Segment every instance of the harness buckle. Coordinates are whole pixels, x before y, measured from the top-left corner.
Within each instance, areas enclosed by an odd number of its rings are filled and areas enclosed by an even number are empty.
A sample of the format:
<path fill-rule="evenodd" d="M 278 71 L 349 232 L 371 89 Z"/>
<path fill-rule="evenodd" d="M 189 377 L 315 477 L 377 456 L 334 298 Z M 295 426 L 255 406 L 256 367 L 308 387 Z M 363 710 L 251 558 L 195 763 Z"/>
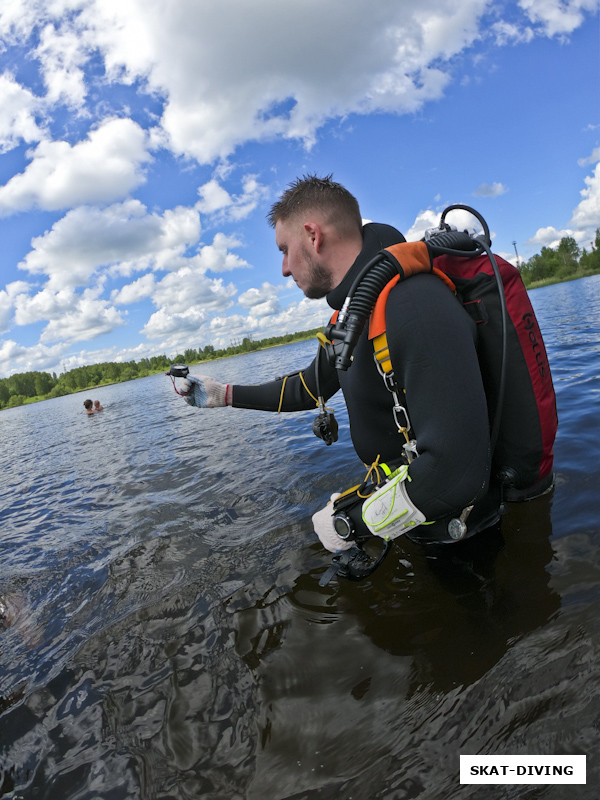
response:
<path fill-rule="evenodd" d="M 403 447 L 407 461 L 410 463 L 419 455 L 417 448 L 417 443 L 415 439 L 411 439 L 411 440 L 405 443 Z"/>
<path fill-rule="evenodd" d="M 408 433 L 411 429 L 411 425 L 407 410 L 400 401 L 400 391 L 394 377 L 394 370 L 385 370 L 377 356 L 374 359 L 378 371 L 383 379 L 386 389 L 392 394 L 393 400 L 393 416 L 398 432 L 403 434 L 406 440 L 404 447 L 406 457 L 409 463 L 418 455 L 415 439 L 409 439 Z"/>
<path fill-rule="evenodd" d="M 393 410 L 394 419 L 397 426 L 399 430 L 406 430 L 410 429 L 410 423 L 407 412 L 404 406 L 400 405 L 395 397 L 396 402 L 394 403 Z M 399 417 L 401 414 L 405 417 L 403 423 L 401 422 Z"/>

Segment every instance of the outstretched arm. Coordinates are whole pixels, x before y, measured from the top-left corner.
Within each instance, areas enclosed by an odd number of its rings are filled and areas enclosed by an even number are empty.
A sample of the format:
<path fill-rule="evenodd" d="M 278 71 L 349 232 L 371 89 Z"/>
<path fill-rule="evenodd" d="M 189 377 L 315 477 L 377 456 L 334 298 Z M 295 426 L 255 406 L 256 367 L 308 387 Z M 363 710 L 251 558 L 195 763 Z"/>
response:
<path fill-rule="evenodd" d="M 316 408 L 320 390 L 323 401 L 328 399 L 339 390 L 338 374 L 326 361 L 325 357 L 319 356 L 305 370 L 279 377 L 272 381 L 257 385 L 227 384 L 221 383 L 208 376 L 188 376 L 182 392 L 188 404 L 202 408 L 222 407 L 226 405 L 242 408 L 271 411 L 298 411 Z M 317 376 L 317 361 L 319 372 Z"/>

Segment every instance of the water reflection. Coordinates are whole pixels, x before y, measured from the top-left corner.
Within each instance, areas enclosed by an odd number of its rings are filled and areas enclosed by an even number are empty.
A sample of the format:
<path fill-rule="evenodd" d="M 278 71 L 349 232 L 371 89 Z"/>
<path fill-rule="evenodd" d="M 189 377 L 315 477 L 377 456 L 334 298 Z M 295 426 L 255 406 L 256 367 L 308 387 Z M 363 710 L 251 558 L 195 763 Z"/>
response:
<path fill-rule="evenodd" d="M 341 426 L 340 441 L 331 449 L 316 441 L 310 430 L 313 414 L 280 416 L 222 409 L 208 416 L 187 408 L 162 375 L 103 389 L 104 414 L 85 419 L 79 395 L 46 402 L 42 416 L 34 406 L 0 413 L 3 460 L 0 595 L 8 600 L 0 637 L 0 798 L 223 800 L 463 798 L 457 783 L 459 752 L 596 753 L 600 712 L 600 555 L 597 399 L 599 390 L 600 276 L 532 294 L 545 337 L 558 392 L 560 426 L 556 449 L 556 493 L 510 509 L 500 529 L 483 540 L 437 553 L 401 541 L 371 578 L 361 583 L 335 581 L 322 589 L 317 582 L 330 563 L 311 530 L 311 512 L 362 470 L 351 448 L 341 401 L 333 401 Z M 313 343 L 302 344 L 205 365 L 208 373 L 243 383 L 303 367 L 315 352 Z M 591 312 L 573 340 L 573 312 L 583 301 Z M 572 797 L 593 797 L 598 770 L 589 758 L 588 786 Z M 521 798 L 524 794 L 486 786 L 486 799 Z M 535 797 L 556 798 L 551 788 L 535 787 Z"/>
<path fill-rule="evenodd" d="M 548 495 L 524 505 L 511 506 L 501 529 L 491 531 L 485 540 L 464 542 L 462 547 L 427 553 L 407 541 L 397 559 L 389 558 L 369 580 L 357 584 L 340 581 L 325 588 L 318 587 L 318 571 L 297 577 L 287 593 L 272 585 L 251 603 L 247 587 L 232 596 L 227 604 L 236 632 L 236 648 L 260 688 L 259 720 L 260 738 L 259 768 L 248 797 L 274 796 L 275 787 L 314 787 L 369 770 L 364 753 L 372 759 L 389 749 L 392 736 L 394 752 L 405 737 L 397 739 L 400 722 L 408 728 L 422 724 L 432 702 L 443 720 L 448 710 L 443 698 L 453 698 L 491 671 L 521 638 L 548 623 L 560 608 L 560 596 L 551 588 L 548 567 L 552 559 L 550 511 L 552 498 Z M 525 670 L 537 664 L 522 665 Z"/>

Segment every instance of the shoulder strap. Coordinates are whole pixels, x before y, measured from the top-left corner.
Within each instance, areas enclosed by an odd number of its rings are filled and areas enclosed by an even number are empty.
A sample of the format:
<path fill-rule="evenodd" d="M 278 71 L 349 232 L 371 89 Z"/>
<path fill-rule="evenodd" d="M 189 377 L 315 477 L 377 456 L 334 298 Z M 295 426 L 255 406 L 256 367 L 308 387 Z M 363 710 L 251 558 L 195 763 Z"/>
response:
<path fill-rule="evenodd" d="M 379 295 L 370 316 L 369 327 L 369 339 L 374 339 L 382 334 L 386 331 L 385 309 L 390 290 L 400 281 L 401 276 L 397 275 L 388 282 Z M 452 280 L 440 269 L 433 267 L 434 268 L 430 271 L 443 281 L 454 294 L 456 291 L 456 287 Z"/>

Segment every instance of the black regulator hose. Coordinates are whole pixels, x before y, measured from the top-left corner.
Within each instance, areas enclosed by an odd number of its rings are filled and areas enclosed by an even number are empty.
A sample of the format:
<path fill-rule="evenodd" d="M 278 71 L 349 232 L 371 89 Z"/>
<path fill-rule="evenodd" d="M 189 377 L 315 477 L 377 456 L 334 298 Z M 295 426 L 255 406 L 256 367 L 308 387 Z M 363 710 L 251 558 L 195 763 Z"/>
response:
<path fill-rule="evenodd" d="M 448 230 L 438 233 L 425 240 L 432 258 L 445 254 L 460 257 L 465 257 L 472 258 L 483 254 L 484 250 L 483 244 L 478 237 L 473 238 L 466 232 Z"/>
<path fill-rule="evenodd" d="M 335 359 L 335 367 L 339 370 L 346 371 L 352 363 L 352 354 L 366 322 L 379 295 L 387 283 L 398 274 L 396 267 L 381 254 L 374 258 L 363 269 L 354 282 L 348 295 L 349 303 L 340 313 L 337 324 L 343 325 L 343 344 Z"/>
<path fill-rule="evenodd" d="M 440 228 L 445 228 L 450 231 L 450 226 L 444 221 L 448 213 L 455 210 L 462 210 L 467 212 L 478 220 L 483 230 L 483 234 L 474 238 L 482 241 L 487 247 L 491 247 L 491 240 L 489 228 L 485 220 L 482 215 L 470 206 L 462 204 L 452 204 L 443 211 L 440 218 Z"/>

